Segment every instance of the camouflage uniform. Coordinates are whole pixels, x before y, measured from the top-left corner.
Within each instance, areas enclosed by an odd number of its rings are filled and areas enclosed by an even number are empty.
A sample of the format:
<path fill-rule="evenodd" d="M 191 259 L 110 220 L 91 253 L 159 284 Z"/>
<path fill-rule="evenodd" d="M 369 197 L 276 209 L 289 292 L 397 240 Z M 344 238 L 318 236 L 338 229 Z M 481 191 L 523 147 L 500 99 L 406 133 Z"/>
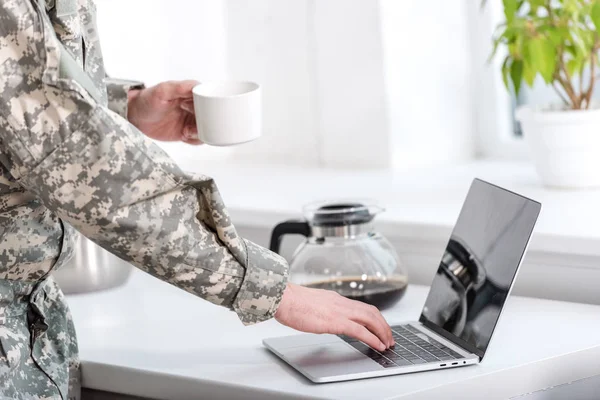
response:
<path fill-rule="evenodd" d="M 64 264 L 71 254 L 77 230 L 104 248 L 158 278 L 207 300 L 234 310 L 244 324 L 255 323 L 272 317 L 279 303 L 287 277 L 287 265 L 282 258 L 238 236 L 230 220 L 214 182 L 209 177 L 184 173 L 163 152 L 126 120 L 127 86 L 106 78 L 95 25 L 95 7 L 91 0 L 0 0 L 0 222 L 0 398 L 79 398 L 79 366 L 75 334 L 70 314 L 61 292 L 50 276 L 52 270 Z"/>

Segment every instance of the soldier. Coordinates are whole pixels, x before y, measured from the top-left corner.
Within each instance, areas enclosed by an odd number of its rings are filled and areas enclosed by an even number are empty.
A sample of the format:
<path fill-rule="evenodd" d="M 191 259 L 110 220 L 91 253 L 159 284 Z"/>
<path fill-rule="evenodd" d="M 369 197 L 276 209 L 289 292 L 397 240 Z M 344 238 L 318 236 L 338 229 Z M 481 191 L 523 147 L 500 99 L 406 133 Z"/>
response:
<path fill-rule="evenodd" d="M 231 222 L 214 181 L 206 176 L 183 173 L 149 138 L 199 144 L 192 106 L 193 81 L 167 82 L 148 88 L 139 83 L 106 78 L 95 23 L 95 8 L 92 0 L 0 0 L 0 253 L 0 398 L 79 399 L 80 377 L 75 330 L 63 295 L 49 274 L 70 258 L 76 231 L 149 274 L 211 302 L 234 310 L 244 324 L 253 324 L 274 317 L 289 327 L 308 332 L 347 334 L 381 350 L 393 344 L 390 328 L 376 308 L 328 292 L 287 284 L 287 264 L 281 257 L 239 236 Z"/>

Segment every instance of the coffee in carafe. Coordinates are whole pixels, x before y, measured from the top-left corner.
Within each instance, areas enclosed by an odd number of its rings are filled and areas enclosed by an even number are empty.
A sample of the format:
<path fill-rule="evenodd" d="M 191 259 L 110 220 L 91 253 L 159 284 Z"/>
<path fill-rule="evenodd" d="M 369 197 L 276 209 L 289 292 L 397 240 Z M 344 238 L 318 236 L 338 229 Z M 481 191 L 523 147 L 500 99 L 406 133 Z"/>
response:
<path fill-rule="evenodd" d="M 384 281 L 369 278 L 363 281 L 361 277 L 344 277 L 343 279 L 337 280 L 329 280 L 307 284 L 306 286 L 312 288 L 333 290 L 346 297 L 353 300 L 357 300 L 375 306 L 381 310 L 389 308 L 398 302 L 403 296 L 407 287 L 407 279 L 394 278 Z"/>

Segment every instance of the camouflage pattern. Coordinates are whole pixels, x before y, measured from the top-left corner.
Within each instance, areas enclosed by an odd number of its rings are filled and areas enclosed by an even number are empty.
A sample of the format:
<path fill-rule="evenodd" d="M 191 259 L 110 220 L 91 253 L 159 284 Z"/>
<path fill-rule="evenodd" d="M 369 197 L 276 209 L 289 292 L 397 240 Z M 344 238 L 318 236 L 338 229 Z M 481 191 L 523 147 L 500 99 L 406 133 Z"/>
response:
<path fill-rule="evenodd" d="M 56 399 L 78 399 L 80 391 L 80 372 L 75 331 L 71 317 L 62 293 L 52 277 L 38 282 L 31 282 L 0 280 L 0 308 L 4 314 L 0 324 L 0 387 L 0 398 L 19 399 L 41 398 Z"/>
<path fill-rule="evenodd" d="M 108 95 L 108 108 L 118 114 L 123 118 L 127 118 L 128 102 L 128 94 L 131 89 L 143 89 L 145 85 L 141 82 L 128 81 L 106 77 L 106 87 Z"/>
<path fill-rule="evenodd" d="M 184 173 L 161 149 L 125 120 L 127 84 L 106 79 L 95 23 L 95 9 L 90 0 L 1 0 L 0 5 L 0 212 L 0 398 L 79 398 L 79 366 L 74 328 L 62 294 L 49 275 L 67 261 L 73 249 L 76 230 L 111 252 L 156 277 L 207 300 L 234 310 L 245 325 L 272 318 L 276 310 L 287 281 L 287 264 L 281 257 L 240 237 L 233 226 L 214 181 L 207 176 Z"/>

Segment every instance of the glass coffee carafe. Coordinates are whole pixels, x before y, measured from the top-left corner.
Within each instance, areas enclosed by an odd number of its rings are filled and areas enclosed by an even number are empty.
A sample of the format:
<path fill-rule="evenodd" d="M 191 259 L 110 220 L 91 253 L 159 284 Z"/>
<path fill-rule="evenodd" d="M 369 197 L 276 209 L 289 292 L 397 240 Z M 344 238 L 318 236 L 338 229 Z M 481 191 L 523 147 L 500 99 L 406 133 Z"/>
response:
<path fill-rule="evenodd" d="M 272 251 L 279 252 L 281 240 L 287 234 L 300 234 L 307 238 L 296 250 L 290 262 L 290 282 L 309 287 L 333 290 L 348 298 L 371 304 L 381 309 L 390 307 L 400 300 L 408 286 L 407 273 L 396 252 L 386 238 L 374 229 L 374 218 L 384 210 L 372 202 L 364 201 L 337 201 L 315 203 L 304 207 L 304 220 L 295 220 L 282 222 L 273 229 L 270 247 Z"/>

